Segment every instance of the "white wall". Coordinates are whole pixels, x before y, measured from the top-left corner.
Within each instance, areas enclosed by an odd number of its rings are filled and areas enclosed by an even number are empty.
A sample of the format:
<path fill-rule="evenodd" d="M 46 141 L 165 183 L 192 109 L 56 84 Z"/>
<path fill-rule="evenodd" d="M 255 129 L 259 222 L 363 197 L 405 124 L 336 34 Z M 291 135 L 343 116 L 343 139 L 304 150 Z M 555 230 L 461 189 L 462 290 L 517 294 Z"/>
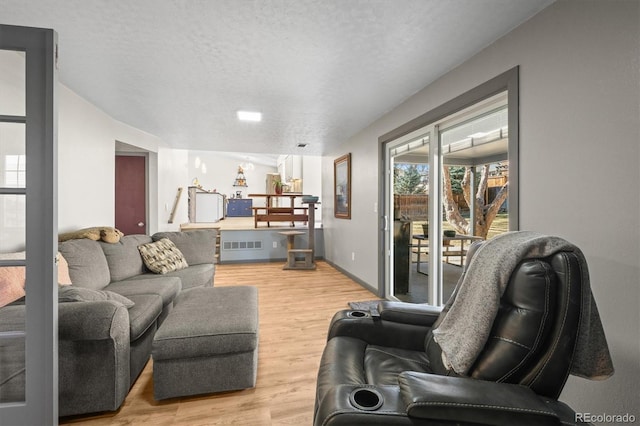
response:
<path fill-rule="evenodd" d="M 147 152 L 149 181 L 148 233 L 179 229 L 179 224 L 187 221 L 186 190 L 172 225 L 167 222 L 179 186 L 187 186 L 190 181 L 187 168 L 188 160 L 187 151 L 167 148 L 166 144 L 157 137 L 115 120 L 99 109 L 64 86 L 60 84 L 59 97 L 59 156 L 58 160 L 59 180 L 59 231 L 64 232 L 91 226 L 113 226 L 115 219 L 115 162 L 116 142 L 122 142 Z"/>
<path fill-rule="evenodd" d="M 158 159 L 156 153 L 164 143 L 157 137 L 115 120 L 105 113 L 60 83 L 58 104 L 59 118 L 58 153 L 58 181 L 59 233 L 91 226 L 113 226 L 115 219 L 115 163 L 116 141 L 122 142 L 148 151 L 149 178 L 148 187 L 150 200 L 158 200 Z M 153 233 L 158 227 L 158 204 L 154 201 L 148 207 L 148 229 Z"/>
<path fill-rule="evenodd" d="M 92 226 L 114 226 L 115 141 L 113 129 L 114 120 L 97 108 L 64 86 L 59 84 L 58 99 L 59 128 L 58 135 L 58 220 L 59 233 Z"/>
<path fill-rule="evenodd" d="M 157 199 L 158 207 L 158 231 L 174 231 L 179 230 L 179 224 L 188 222 L 188 217 L 187 188 L 191 181 L 188 168 L 189 160 L 189 152 L 186 150 L 180 150 L 163 147 L 159 149 L 157 156 L 158 158 L 158 195 Z M 177 193 L 179 187 L 184 188 L 176 209 L 176 214 L 172 224 L 168 223 L 173 206 Z"/>
<path fill-rule="evenodd" d="M 378 199 L 379 150 L 378 137 L 516 65 L 520 65 L 520 228 L 560 235 L 581 247 L 589 263 L 593 291 L 603 320 L 616 370 L 615 376 L 604 382 L 592 382 L 571 377 L 561 398 L 578 411 L 614 414 L 634 413 L 638 419 L 637 384 L 640 380 L 640 261 L 640 168 L 639 45 L 639 3 L 635 1 L 559 1 L 418 93 L 345 143 L 343 151 L 327 153 L 323 160 L 323 200 L 326 258 L 372 286 L 378 286 L 378 216 L 373 207 Z M 352 220 L 334 219 L 332 210 L 333 160 L 346 152 L 352 152 Z M 355 252 L 355 261 L 351 261 L 350 252 Z"/>

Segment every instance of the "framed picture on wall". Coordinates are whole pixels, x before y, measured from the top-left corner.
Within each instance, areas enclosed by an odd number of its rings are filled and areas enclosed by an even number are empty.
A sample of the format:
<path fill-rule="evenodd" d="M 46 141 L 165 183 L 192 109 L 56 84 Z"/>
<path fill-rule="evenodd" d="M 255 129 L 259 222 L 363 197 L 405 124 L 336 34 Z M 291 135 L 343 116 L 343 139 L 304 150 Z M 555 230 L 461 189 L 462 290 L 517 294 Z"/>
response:
<path fill-rule="evenodd" d="M 336 218 L 351 219 L 351 154 L 349 153 L 337 158 L 334 162 L 334 214 Z"/>

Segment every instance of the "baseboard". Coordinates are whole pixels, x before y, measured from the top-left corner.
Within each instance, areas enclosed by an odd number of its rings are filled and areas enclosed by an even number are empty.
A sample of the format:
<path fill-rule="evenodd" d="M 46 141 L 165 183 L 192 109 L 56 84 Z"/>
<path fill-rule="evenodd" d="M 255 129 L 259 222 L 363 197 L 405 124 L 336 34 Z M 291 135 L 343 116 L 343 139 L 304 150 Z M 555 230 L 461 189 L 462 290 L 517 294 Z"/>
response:
<path fill-rule="evenodd" d="M 339 266 L 328 260 L 324 261 L 342 273 L 347 276 L 366 289 L 379 296 L 379 297 L 383 297 L 383 294 L 381 295 L 378 288 L 372 286 L 358 277 L 345 270 Z"/>
<path fill-rule="evenodd" d="M 223 261 L 217 264 L 235 264 L 258 263 L 286 263 L 288 258 L 266 258 L 264 259 L 251 259 L 229 260 Z M 314 258 L 316 261 L 320 260 L 324 260 L 322 256 L 317 256 Z"/>

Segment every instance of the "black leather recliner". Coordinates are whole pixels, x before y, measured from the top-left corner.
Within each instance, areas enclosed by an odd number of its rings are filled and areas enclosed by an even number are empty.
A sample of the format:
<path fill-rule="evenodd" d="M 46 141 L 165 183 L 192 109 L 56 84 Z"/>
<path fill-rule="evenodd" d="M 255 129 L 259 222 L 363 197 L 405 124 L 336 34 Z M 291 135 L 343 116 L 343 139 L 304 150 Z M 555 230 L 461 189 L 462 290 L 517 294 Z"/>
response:
<path fill-rule="evenodd" d="M 516 266 L 500 301 L 500 307 L 491 329 L 490 337 L 468 373 L 461 377 L 445 367 L 440 347 L 432 334 L 447 312 L 428 305 L 383 301 L 372 311 L 347 310 L 338 312 L 332 320 L 318 375 L 314 425 L 449 425 L 453 424 L 534 425 L 576 424 L 575 413 L 565 404 L 557 400 L 570 371 L 582 312 L 580 297 L 583 286 L 579 260 L 575 253 L 562 251 L 544 259 L 526 259 Z"/>

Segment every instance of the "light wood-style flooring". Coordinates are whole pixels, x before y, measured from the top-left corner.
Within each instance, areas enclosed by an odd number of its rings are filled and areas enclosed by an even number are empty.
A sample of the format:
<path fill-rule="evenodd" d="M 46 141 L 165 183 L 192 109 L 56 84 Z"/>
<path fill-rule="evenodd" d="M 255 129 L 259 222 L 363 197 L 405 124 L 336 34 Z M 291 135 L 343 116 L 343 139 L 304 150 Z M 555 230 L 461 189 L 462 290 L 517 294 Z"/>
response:
<path fill-rule="evenodd" d="M 304 426 L 312 424 L 317 370 L 326 339 L 329 322 L 335 312 L 348 308 L 347 302 L 377 299 L 375 295 L 324 262 L 319 262 L 316 271 L 282 270 L 283 263 L 217 265 L 214 286 L 253 285 L 259 288 L 259 314 L 260 322 L 258 374 L 256 388 L 233 392 L 167 400 L 158 402 L 153 397 L 152 360 L 148 363 L 118 412 L 72 418 L 60 418 L 60 424 L 106 425 L 182 425 L 186 426 L 211 425 L 287 425 Z"/>

